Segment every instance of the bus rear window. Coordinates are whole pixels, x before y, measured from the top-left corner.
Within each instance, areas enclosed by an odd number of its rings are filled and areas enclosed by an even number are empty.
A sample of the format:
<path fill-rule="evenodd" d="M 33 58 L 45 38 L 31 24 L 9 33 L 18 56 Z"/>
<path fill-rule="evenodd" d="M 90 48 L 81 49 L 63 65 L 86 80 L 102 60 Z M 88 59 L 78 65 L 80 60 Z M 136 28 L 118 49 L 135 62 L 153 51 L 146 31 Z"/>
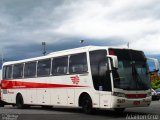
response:
<path fill-rule="evenodd" d="M 11 79 L 12 77 L 12 65 L 8 66 L 4 66 L 3 69 L 3 79 Z"/>

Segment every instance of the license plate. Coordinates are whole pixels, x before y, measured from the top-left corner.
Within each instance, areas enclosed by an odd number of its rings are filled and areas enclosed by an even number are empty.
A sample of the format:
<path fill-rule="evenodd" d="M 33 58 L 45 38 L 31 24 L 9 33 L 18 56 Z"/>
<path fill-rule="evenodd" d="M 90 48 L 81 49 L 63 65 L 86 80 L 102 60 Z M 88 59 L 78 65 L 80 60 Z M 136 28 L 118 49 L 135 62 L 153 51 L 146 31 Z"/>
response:
<path fill-rule="evenodd" d="M 136 105 L 140 105 L 140 101 L 134 101 L 133 104 Z"/>

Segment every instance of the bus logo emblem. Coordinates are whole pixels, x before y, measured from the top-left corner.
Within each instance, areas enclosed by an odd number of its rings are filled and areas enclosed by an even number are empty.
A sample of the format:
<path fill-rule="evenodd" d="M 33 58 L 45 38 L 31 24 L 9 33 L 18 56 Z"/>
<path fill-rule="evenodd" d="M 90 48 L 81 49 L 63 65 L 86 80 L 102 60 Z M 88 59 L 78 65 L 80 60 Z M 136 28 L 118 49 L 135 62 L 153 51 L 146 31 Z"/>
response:
<path fill-rule="evenodd" d="M 72 81 L 72 83 L 77 85 L 78 84 L 80 80 L 78 75 L 70 77 Z"/>

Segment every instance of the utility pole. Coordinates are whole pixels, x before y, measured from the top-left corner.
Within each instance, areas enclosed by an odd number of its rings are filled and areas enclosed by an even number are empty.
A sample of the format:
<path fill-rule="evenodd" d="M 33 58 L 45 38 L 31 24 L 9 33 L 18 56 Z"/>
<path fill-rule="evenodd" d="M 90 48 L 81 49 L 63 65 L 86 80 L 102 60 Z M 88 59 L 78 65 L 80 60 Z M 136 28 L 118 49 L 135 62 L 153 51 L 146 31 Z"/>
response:
<path fill-rule="evenodd" d="M 129 43 L 128 41 L 127 46 L 129 49 Z"/>
<path fill-rule="evenodd" d="M 46 42 L 42 42 L 43 52 L 42 53 L 45 57 L 46 51 Z"/>

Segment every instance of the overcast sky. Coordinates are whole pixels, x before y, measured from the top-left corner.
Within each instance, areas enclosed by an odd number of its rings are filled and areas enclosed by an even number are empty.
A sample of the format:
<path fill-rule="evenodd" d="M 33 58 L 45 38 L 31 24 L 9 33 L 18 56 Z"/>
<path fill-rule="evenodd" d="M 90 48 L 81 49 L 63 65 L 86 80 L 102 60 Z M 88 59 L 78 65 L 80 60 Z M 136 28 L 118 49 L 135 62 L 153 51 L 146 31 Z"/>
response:
<path fill-rule="evenodd" d="M 131 43 L 130 44 L 130 48 L 142 50 L 147 54 L 160 54 L 160 0 L 0 0 L 0 52 L 3 48 L 4 58 L 12 60 L 21 59 L 30 57 L 39 56 L 42 54 L 42 49 L 41 42 L 44 41 L 47 43 L 47 52 L 64 49 L 72 48 L 76 47 L 81 46 L 79 41 L 84 38 L 85 42 L 84 45 L 102 45 L 119 46 L 126 47 L 127 42 Z"/>

